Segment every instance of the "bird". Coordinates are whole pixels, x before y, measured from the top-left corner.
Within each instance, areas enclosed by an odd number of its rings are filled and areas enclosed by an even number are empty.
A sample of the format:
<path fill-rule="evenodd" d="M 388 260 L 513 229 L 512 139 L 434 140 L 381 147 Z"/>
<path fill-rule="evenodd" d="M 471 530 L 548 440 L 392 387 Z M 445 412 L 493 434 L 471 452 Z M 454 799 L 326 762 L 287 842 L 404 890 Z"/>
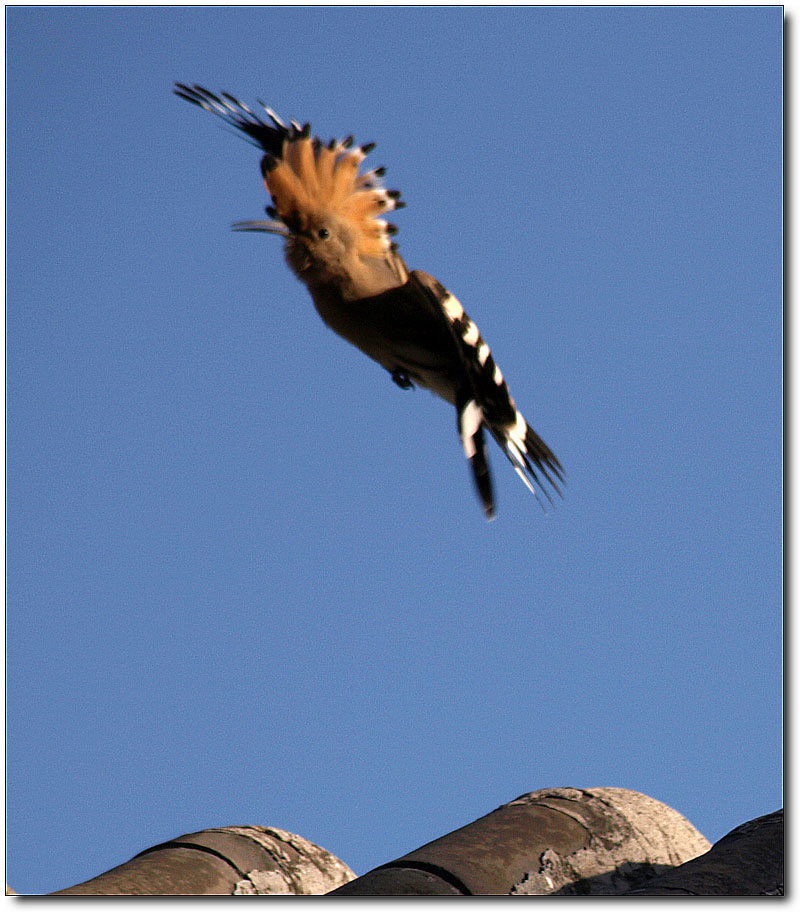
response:
<path fill-rule="evenodd" d="M 547 486 L 563 498 L 564 471 L 559 460 L 518 410 L 502 373 L 480 331 L 456 297 L 431 275 L 407 267 L 393 238 L 398 229 L 382 217 L 405 206 L 399 191 L 384 188 L 385 167 L 362 171 L 362 163 L 376 143 L 357 145 L 352 135 L 325 143 L 311 134 L 310 124 L 291 120 L 288 125 L 269 107 L 258 100 L 263 115 L 227 92 L 213 93 L 202 86 L 175 82 L 174 93 L 214 115 L 261 151 L 260 170 L 271 203 L 264 208 L 270 219 L 234 222 L 234 230 L 270 233 L 284 238 L 286 263 L 306 287 L 320 317 L 329 328 L 383 367 L 400 389 L 425 388 L 455 407 L 461 442 L 486 519 L 495 518 L 495 498 L 487 451 L 486 432 L 492 436 L 528 489 L 545 509 L 539 490 L 554 504 Z"/>

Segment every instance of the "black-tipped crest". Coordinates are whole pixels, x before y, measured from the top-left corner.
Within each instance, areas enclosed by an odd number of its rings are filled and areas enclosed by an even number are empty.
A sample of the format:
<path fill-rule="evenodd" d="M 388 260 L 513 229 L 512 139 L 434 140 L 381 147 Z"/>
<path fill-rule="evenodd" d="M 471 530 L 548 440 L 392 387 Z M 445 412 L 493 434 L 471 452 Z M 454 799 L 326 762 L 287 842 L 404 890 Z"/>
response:
<path fill-rule="evenodd" d="M 265 179 L 269 172 L 278 167 L 279 161 L 274 155 L 267 153 L 262 158 L 260 163 L 262 175 Z"/>
<path fill-rule="evenodd" d="M 182 83 L 175 83 L 175 94 L 213 114 L 246 136 L 251 143 L 272 154 L 279 154 L 283 140 L 287 133 L 287 128 L 270 109 L 262 105 L 273 125 L 265 122 L 245 104 L 226 92 L 222 92 L 219 96 L 198 85 L 189 86 Z"/>
<path fill-rule="evenodd" d="M 388 239 L 399 229 L 376 218 L 379 213 L 403 207 L 399 191 L 385 191 L 378 182 L 387 169 L 381 167 L 365 174 L 359 174 L 361 161 L 376 147 L 374 141 L 354 148 L 354 135 L 349 135 L 342 141 L 332 140 L 324 147 L 318 138 L 311 138 L 311 125 L 291 120 L 288 126 L 269 108 L 260 101 L 269 123 L 228 92 L 213 93 L 201 86 L 175 83 L 175 92 L 178 96 L 210 112 L 241 133 L 265 152 L 261 160 L 261 172 L 273 201 L 266 212 L 275 222 L 237 222 L 236 229 L 285 233 L 276 225 L 279 220 L 293 233 L 300 231 L 306 215 L 317 217 L 327 212 L 351 224 L 354 231 L 355 249 L 361 256 L 374 257 L 382 256 L 397 247 Z"/>

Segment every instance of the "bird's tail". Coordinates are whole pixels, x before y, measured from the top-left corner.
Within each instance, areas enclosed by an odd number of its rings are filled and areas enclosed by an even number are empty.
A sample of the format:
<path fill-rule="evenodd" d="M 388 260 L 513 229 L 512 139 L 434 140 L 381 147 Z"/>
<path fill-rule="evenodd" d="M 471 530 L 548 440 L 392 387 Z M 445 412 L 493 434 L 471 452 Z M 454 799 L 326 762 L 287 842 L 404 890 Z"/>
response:
<path fill-rule="evenodd" d="M 489 425 L 490 431 L 523 482 L 545 508 L 537 493 L 541 491 L 552 506 L 553 500 L 547 484 L 559 495 L 563 497 L 560 485 L 565 483 L 564 473 L 560 462 L 547 445 L 528 424 L 519 410 L 515 409 L 515 418 L 513 422 Z"/>
<path fill-rule="evenodd" d="M 560 485 L 565 483 L 563 470 L 559 461 L 542 439 L 527 423 L 521 413 L 514 408 L 515 417 L 513 422 L 500 422 L 491 419 L 485 410 L 472 398 L 457 405 L 459 432 L 463 448 L 471 467 L 476 488 L 484 508 L 487 519 L 492 520 L 495 514 L 494 497 L 485 441 L 484 428 L 488 429 L 511 463 L 519 477 L 545 510 L 544 504 L 539 496 L 540 490 L 552 505 L 553 501 L 548 485 L 559 495 L 563 497 Z"/>
<path fill-rule="evenodd" d="M 484 413 L 473 398 L 467 401 L 459 403 L 457 407 L 459 433 L 464 451 L 471 467 L 476 488 L 482 503 L 487 520 L 493 519 L 495 515 L 493 489 L 484 433 Z"/>

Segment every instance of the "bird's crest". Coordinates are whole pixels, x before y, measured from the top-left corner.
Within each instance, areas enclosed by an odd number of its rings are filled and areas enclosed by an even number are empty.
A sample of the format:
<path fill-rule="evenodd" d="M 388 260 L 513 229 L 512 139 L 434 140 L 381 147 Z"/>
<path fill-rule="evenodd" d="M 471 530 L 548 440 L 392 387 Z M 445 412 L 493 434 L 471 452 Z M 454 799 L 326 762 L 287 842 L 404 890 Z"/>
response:
<path fill-rule="evenodd" d="M 382 257 L 397 247 L 390 238 L 398 229 L 378 216 L 404 206 L 399 191 L 383 189 L 381 182 L 385 169 L 379 168 L 360 174 L 360 167 L 365 157 L 374 147 L 374 143 L 353 147 L 353 136 L 323 144 L 319 139 L 311 137 L 309 123 L 302 127 L 294 121 L 287 127 L 269 107 L 260 102 L 270 120 L 269 124 L 244 104 L 226 93 L 216 95 L 201 87 L 176 84 L 176 94 L 214 114 L 244 134 L 266 153 L 262 160 L 262 174 L 273 204 L 266 210 L 273 220 L 240 222 L 233 226 L 240 230 L 261 231 L 291 236 L 309 216 L 332 216 L 346 223 L 353 233 L 355 252 L 363 257 Z"/>
<path fill-rule="evenodd" d="M 392 247 L 390 236 L 397 230 L 378 216 L 401 206 L 398 191 L 388 191 L 380 186 L 381 168 L 360 174 L 361 163 L 374 145 L 353 148 L 351 139 L 324 144 L 310 136 L 310 126 L 306 125 L 298 131 L 294 126 L 284 140 L 279 156 L 266 154 L 261 166 L 266 186 L 272 197 L 275 215 L 291 232 L 297 221 L 308 215 L 332 216 L 346 222 L 354 233 L 356 249 L 359 255 L 377 257 L 386 255 Z"/>

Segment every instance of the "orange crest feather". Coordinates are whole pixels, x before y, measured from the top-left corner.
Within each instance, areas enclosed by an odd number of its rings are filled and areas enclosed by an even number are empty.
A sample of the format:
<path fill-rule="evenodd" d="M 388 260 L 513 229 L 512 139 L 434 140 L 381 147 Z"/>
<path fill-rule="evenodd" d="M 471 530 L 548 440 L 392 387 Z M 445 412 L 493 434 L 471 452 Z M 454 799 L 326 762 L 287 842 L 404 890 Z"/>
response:
<path fill-rule="evenodd" d="M 290 135 L 283 142 L 280 157 L 271 161 L 264 173 L 265 186 L 272 197 L 278 216 L 289 227 L 298 216 L 312 215 L 323 218 L 327 214 L 345 221 L 356 235 L 356 253 L 366 257 L 381 257 L 391 249 L 390 233 L 397 229 L 375 217 L 404 205 L 398 201 L 399 192 L 386 190 L 378 184 L 382 169 L 363 174 L 359 173 L 360 166 L 371 146 L 350 150 L 348 142 L 333 142 L 327 146 L 311 139 L 307 129 Z"/>

